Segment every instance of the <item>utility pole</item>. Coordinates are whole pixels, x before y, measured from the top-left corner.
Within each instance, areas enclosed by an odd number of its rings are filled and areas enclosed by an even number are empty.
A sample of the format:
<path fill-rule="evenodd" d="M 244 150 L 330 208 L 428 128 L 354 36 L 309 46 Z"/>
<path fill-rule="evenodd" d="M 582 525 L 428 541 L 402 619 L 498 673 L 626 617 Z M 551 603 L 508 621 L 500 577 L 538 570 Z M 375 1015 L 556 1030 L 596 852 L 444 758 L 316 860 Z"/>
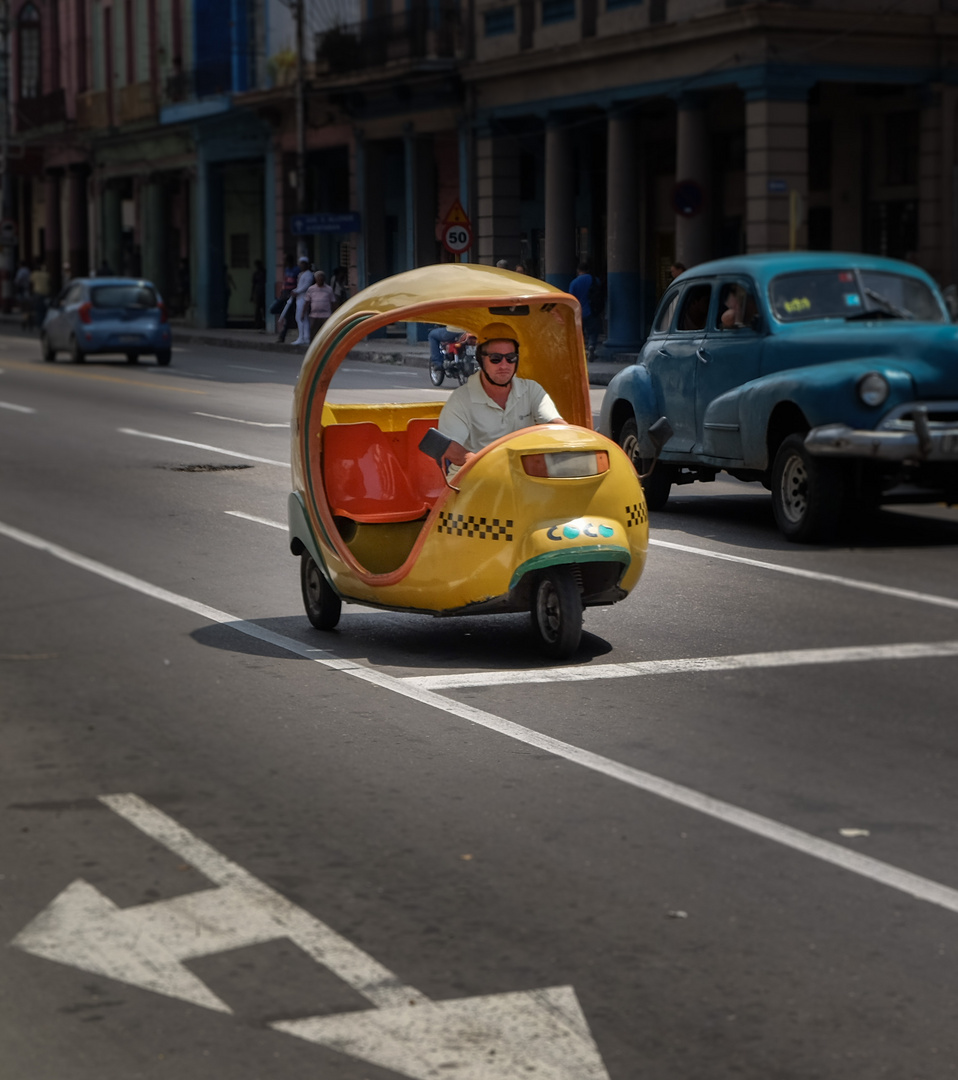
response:
<path fill-rule="evenodd" d="M 297 148 L 296 171 L 296 203 L 297 213 L 301 215 L 306 213 L 306 170 L 305 165 L 306 147 L 305 124 L 305 64 L 304 51 L 305 33 L 304 0 L 295 0 L 296 40 L 296 126 Z M 301 237 L 297 242 L 299 256 L 307 254 L 305 239 Z"/>

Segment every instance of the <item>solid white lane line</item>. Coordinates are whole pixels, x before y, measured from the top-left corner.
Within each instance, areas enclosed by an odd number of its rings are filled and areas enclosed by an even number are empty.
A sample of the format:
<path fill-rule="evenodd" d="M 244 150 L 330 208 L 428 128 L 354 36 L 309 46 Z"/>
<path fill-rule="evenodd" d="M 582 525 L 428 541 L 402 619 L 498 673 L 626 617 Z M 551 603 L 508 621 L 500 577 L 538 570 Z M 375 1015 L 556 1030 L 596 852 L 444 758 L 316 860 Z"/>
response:
<path fill-rule="evenodd" d="M 132 429 L 120 428 L 119 432 L 125 434 L 210 451 L 224 455 L 254 462 L 289 468 L 289 463 L 281 461 L 245 454 L 206 444 L 173 438 L 157 434 L 147 433 Z"/>
<path fill-rule="evenodd" d="M 37 411 L 33 408 L 0 401 L 0 408 L 26 414 L 32 414 Z"/>
<path fill-rule="evenodd" d="M 277 523 L 267 519 L 239 511 L 225 510 L 225 514 L 250 521 L 279 529 L 286 530 L 287 526 L 283 524 Z"/>
<path fill-rule="evenodd" d="M 274 423 L 253 421 L 203 412 L 194 412 L 194 415 L 253 426 L 257 426 L 267 428 L 290 428 L 290 422 L 280 422 Z"/>
<path fill-rule="evenodd" d="M 266 369 L 242 365 L 237 365 L 226 365 L 232 369 L 258 373 L 275 374 L 277 373 L 272 369 Z"/>
<path fill-rule="evenodd" d="M 958 656 L 958 641 L 929 642 L 798 650 L 707 657 L 687 658 L 527 670 L 510 670 L 427 676 L 402 677 L 403 683 L 431 689 L 566 682 L 578 682 L 668 674 L 691 673 L 874 661 L 894 661 Z"/>
<path fill-rule="evenodd" d="M 888 586 L 830 574 L 801 569 L 671 542 L 664 541 L 650 538 L 649 543 L 656 546 L 730 562 L 742 564 L 806 579 L 828 583 L 908 600 L 931 604 L 958 610 L 958 599 L 951 598 Z"/>
<path fill-rule="evenodd" d="M 629 786 L 664 799 L 924 901 L 958 913 L 958 890 L 951 888 L 702 793 L 549 736 L 487 712 L 453 700 L 385 674 L 283 636 L 186 597 L 165 590 L 31 534 L 0 522 L 0 534 L 113 582 L 297 655 L 502 735 L 520 743 L 541 750 Z"/>

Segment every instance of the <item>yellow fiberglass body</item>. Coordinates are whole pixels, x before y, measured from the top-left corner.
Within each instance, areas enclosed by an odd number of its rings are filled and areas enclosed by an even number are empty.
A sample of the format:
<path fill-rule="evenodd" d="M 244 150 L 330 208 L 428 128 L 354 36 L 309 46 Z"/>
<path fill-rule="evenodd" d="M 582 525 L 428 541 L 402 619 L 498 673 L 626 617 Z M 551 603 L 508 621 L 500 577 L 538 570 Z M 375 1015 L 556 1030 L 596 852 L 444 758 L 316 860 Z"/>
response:
<path fill-rule="evenodd" d="M 644 497 L 632 463 L 615 444 L 593 431 L 579 307 L 574 298 L 532 278 L 482 266 L 447 264 L 407 272 L 365 289 L 335 312 L 309 348 L 295 391 L 292 445 L 293 490 L 289 500 L 290 547 L 300 558 L 304 602 L 310 622 L 324 630 L 337 625 L 342 600 L 437 615 L 529 610 L 540 645 L 552 656 L 567 656 L 579 643 L 583 607 L 622 600 L 639 579 L 647 552 L 648 526 Z M 436 424 L 442 403 L 330 404 L 325 397 L 333 374 L 357 341 L 393 322 L 451 324 L 476 332 L 491 321 L 508 323 L 520 345 L 520 373 L 543 384 L 569 425 L 544 424 L 509 435 L 488 446 L 447 483 L 437 463 L 417 449 L 423 434 Z"/>

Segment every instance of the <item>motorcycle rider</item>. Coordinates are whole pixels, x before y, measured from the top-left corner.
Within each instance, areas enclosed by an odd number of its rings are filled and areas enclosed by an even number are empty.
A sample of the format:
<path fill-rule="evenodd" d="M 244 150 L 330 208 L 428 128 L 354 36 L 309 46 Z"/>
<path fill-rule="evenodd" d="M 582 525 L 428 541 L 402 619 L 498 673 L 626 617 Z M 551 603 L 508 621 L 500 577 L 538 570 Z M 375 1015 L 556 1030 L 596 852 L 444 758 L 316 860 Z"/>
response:
<path fill-rule="evenodd" d="M 483 328 L 478 335 L 477 358 L 481 369 L 450 394 L 436 423 L 441 434 L 452 440 L 444 455 L 454 468 L 464 465 L 486 446 L 498 438 L 536 424 L 551 423 L 566 424 L 549 395 L 537 382 L 518 377 L 519 345 L 507 323 L 492 323 Z"/>

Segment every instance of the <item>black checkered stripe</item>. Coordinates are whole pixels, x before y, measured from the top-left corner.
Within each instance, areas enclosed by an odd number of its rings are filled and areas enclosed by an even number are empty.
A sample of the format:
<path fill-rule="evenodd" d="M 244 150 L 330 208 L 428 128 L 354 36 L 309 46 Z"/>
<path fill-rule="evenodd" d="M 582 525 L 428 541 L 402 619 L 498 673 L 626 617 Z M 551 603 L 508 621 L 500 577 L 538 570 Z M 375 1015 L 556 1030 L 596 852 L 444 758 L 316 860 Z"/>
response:
<path fill-rule="evenodd" d="M 441 512 L 437 528 L 439 533 L 497 541 L 501 539 L 508 542 L 515 540 L 512 531 L 514 524 L 512 520 L 501 521 L 497 519 L 488 520 L 484 517 L 477 518 L 470 516 Z"/>
<path fill-rule="evenodd" d="M 629 505 L 625 508 L 626 512 L 626 524 L 627 528 L 646 523 L 648 519 L 646 505 L 644 503 Z"/>

